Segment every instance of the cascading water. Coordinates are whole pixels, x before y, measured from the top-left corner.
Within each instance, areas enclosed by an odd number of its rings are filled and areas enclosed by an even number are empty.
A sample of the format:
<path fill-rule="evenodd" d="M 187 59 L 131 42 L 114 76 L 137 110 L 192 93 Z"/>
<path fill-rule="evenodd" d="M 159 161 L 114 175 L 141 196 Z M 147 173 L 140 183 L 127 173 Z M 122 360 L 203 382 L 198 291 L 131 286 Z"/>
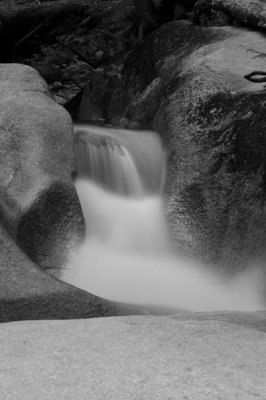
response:
<path fill-rule="evenodd" d="M 153 132 L 144 132 L 121 130 L 117 129 L 94 127 L 89 127 L 85 125 L 76 125 L 75 129 L 74 150 L 76 155 L 78 175 L 80 178 L 85 177 L 119 194 L 126 194 L 133 197 L 146 195 L 149 193 L 159 193 L 164 182 L 165 172 L 165 155 L 162 149 L 159 137 Z"/>
<path fill-rule="evenodd" d="M 185 258 L 173 251 L 167 231 L 167 225 L 163 212 L 163 200 L 161 195 L 165 174 L 165 156 L 158 135 L 152 132 L 143 132 L 119 130 L 79 125 L 75 129 L 75 138 L 74 145 L 77 162 L 78 177 L 76 185 L 86 223 L 86 239 L 74 255 L 61 279 L 93 294 L 112 300 L 141 305 L 148 305 L 195 311 L 228 310 L 256 310 L 263 309 L 262 291 L 259 290 L 259 275 L 254 270 L 231 280 L 215 275 L 215 273 L 193 260 Z"/>

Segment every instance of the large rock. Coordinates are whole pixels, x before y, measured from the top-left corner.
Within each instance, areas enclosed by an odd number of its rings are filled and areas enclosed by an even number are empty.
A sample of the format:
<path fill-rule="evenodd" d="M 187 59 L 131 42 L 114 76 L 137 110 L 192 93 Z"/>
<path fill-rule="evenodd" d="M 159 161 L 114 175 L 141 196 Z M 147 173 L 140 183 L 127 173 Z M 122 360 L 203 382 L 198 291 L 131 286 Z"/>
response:
<path fill-rule="evenodd" d="M 252 71 L 265 69 L 265 39 L 262 34 L 242 28 L 225 27 L 221 28 L 204 28 L 185 22 L 173 22 L 164 26 L 131 52 L 124 67 L 124 96 L 121 101 L 125 106 L 122 120 L 137 121 L 140 126 L 154 129 L 160 132 L 168 151 L 168 170 L 166 188 L 168 213 L 174 239 L 180 246 L 210 262 L 220 264 L 232 270 L 236 270 L 254 262 L 259 263 L 265 258 L 266 240 L 266 221 L 265 198 L 266 176 L 265 153 L 266 149 L 265 132 L 265 110 L 266 93 L 262 83 L 251 83 L 243 77 Z"/>
<path fill-rule="evenodd" d="M 0 208 L 1 220 L 7 229 L 21 247 L 31 259 L 45 269 L 56 271 L 65 264 L 69 252 L 84 235 L 84 222 L 78 198 L 71 180 L 73 129 L 71 118 L 67 112 L 49 97 L 46 84 L 36 71 L 28 67 L 16 64 L 1 64 L 0 69 L 0 94 L 1 98 L 0 113 L 0 138 L 1 142 L 0 177 L 0 187 L 1 191 Z"/>
<path fill-rule="evenodd" d="M 105 399 L 112 400 L 209 400 L 264 399 L 266 391 L 266 363 L 265 359 L 266 345 L 266 312 L 251 314 L 187 314 L 169 317 L 135 317 L 109 318 L 73 321 L 54 321 L 20 322 L 1 325 L 0 340 L 1 357 L 0 362 L 0 392 L 3 399 L 38 400 L 52 399 L 63 400 Z"/>
<path fill-rule="evenodd" d="M 135 313 L 139 313 L 143 311 L 105 301 L 68 285 L 46 274 L 44 270 L 54 275 L 59 274 L 61 269 L 65 266 L 70 253 L 83 237 L 84 231 L 84 222 L 78 198 L 70 177 L 72 158 L 73 127 L 69 114 L 49 97 L 46 84 L 35 70 L 21 65 L 0 65 L 0 188 L 1 192 L 0 203 L 0 321 L 8 321 L 24 319 L 78 318 Z"/>

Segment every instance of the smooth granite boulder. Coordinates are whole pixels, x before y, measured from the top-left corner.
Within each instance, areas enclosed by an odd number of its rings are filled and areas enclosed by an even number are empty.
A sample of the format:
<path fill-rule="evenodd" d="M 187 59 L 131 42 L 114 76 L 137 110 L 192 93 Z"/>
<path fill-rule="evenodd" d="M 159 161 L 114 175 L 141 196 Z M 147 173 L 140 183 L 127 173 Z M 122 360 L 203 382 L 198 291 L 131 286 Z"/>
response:
<path fill-rule="evenodd" d="M 71 250 L 84 235 L 84 223 L 79 201 L 70 177 L 72 161 L 73 126 L 69 114 L 48 95 L 47 85 L 35 70 L 26 66 L 15 64 L 0 64 L 0 94 L 1 98 L 0 111 L 0 188 L 1 192 L 0 207 L 1 221 L 20 246 L 33 261 L 43 268 L 54 272 L 63 267 Z"/>
<path fill-rule="evenodd" d="M 168 153 L 168 167 L 167 180 L 165 188 L 167 208 L 173 239 L 180 247 L 210 263 L 219 265 L 234 272 L 248 265 L 264 263 L 266 244 L 266 212 L 265 207 L 266 189 L 266 173 L 265 154 L 266 150 L 265 129 L 266 125 L 265 112 L 266 92 L 263 83 L 252 83 L 243 77 L 255 70 L 265 70 L 265 37 L 260 33 L 243 28 L 225 27 L 204 28 L 187 22 L 174 22 L 165 25 L 151 35 L 131 52 L 124 67 L 124 95 L 121 101 L 124 106 L 121 121 L 136 121 L 140 127 L 151 128 L 160 132 Z"/>
<path fill-rule="evenodd" d="M 0 338 L 1 357 L 0 362 L 0 389 L 1 397 L 6 400 L 45 400 L 49 399 L 66 400 L 102 399 L 115 400 L 242 400 L 264 399 L 266 391 L 266 362 L 265 358 L 266 346 L 266 316 L 265 312 L 252 314 L 244 313 L 220 314 L 184 314 L 168 317 L 123 317 L 70 321 L 52 321 L 18 322 L 1 325 Z"/>

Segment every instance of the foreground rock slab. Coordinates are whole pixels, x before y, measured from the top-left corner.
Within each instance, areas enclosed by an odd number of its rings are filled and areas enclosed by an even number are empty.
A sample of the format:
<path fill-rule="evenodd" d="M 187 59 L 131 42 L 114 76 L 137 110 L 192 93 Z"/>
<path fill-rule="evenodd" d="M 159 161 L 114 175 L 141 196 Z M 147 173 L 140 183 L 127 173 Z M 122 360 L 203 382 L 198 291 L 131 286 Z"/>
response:
<path fill-rule="evenodd" d="M 18 398 L 22 400 L 48 399 L 81 400 L 87 399 L 100 400 L 104 399 L 113 400 L 128 399 L 137 400 L 172 400 L 176 399 L 207 400 L 264 399 L 266 391 L 266 363 L 265 359 L 266 345 L 266 312 L 250 314 L 185 314 L 169 317 L 123 317 L 69 321 L 47 321 L 10 323 L 1 325 L 0 340 L 1 357 L 0 364 L 0 394 L 6 400 Z"/>

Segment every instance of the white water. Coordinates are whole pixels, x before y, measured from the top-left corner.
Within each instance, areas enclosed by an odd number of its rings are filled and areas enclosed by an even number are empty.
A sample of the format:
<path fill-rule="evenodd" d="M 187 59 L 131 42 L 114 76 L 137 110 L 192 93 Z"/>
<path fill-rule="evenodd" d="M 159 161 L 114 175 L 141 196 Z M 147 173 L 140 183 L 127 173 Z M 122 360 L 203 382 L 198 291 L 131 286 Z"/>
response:
<path fill-rule="evenodd" d="M 83 164 L 80 165 L 82 179 L 75 182 L 86 222 L 86 240 L 77 251 L 62 278 L 67 282 L 96 295 L 112 300 L 141 305 L 149 305 L 196 311 L 231 310 L 256 310 L 263 309 L 262 293 L 259 273 L 254 270 L 232 279 L 219 276 L 196 261 L 185 258 L 173 252 L 168 235 L 166 222 L 163 213 L 163 204 L 159 189 L 163 180 L 163 174 L 156 180 L 153 175 L 164 169 L 165 158 L 157 137 L 149 133 L 148 147 L 145 147 L 145 133 L 127 132 L 121 141 L 118 136 L 123 134 L 123 130 L 117 135 L 114 129 L 111 133 L 111 139 L 119 140 L 118 145 L 124 146 L 127 151 L 119 152 L 107 143 L 97 147 L 105 146 L 105 150 L 101 150 L 86 174 L 99 183 L 100 178 L 102 187 L 91 180 L 86 179 Z M 115 164 L 115 169 L 109 166 L 106 170 L 107 176 L 116 172 L 120 175 L 115 175 L 115 185 L 106 183 L 106 176 L 102 177 L 97 172 L 92 176 L 91 169 L 106 163 L 106 158 Z M 117 170 L 117 165 L 131 172 L 127 178 L 135 180 L 136 171 L 144 170 L 144 179 L 137 174 L 140 184 L 131 190 L 125 189 L 125 174 Z M 136 145 L 139 151 L 134 153 L 127 144 L 126 135 L 130 135 L 130 144 L 137 135 L 144 138 Z M 83 127 L 82 135 L 89 131 L 89 135 L 86 140 L 86 147 L 91 137 L 91 131 L 95 132 L 95 128 Z M 109 156 L 109 150 L 116 157 L 125 157 L 122 163 Z M 109 129 L 98 128 L 102 135 L 109 135 Z M 141 167 L 130 168 L 139 160 L 141 159 Z M 151 190 L 157 186 L 157 194 L 151 195 Z M 149 173 L 151 185 L 147 185 Z M 152 165 L 156 151 L 156 162 Z M 126 166 L 128 159 L 131 167 Z M 158 148 L 161 152 L 158 158 Z M 87 164 L 92 163 L 92 158 Z"/>

